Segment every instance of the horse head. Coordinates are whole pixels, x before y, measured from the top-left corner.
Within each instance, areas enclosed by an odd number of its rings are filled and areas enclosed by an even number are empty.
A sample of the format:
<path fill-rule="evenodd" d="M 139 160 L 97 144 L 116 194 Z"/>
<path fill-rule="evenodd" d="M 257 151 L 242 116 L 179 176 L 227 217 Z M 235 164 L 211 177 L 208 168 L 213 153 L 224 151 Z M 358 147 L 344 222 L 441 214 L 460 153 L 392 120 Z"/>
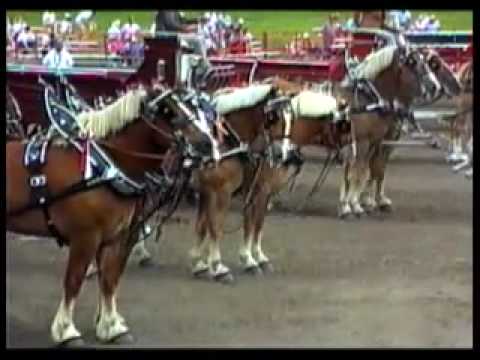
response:
<path fill-rule="evenodd" d="M 357 77 L 369 80 L 373 82 L 381 95 L 389 101 L 398 100 L 405 105 L 411 104 L 414 100 L 419 98 L 430 99 L 437 93 L 440 87 L 436 78 L 424 60 L 422 54 L 418 51 L 405 46 L 398 46 L 396 44 L 385 47 L 370 55 L 354 70 Z"/>
<path fill-rule="evenodd" d="M 398 70 L 397 85 L 401 94 L 400 98 L 406 104 L 411 102 L 416 99 L 421 98 L 428 101 L 437 96 L 441 88 L 439 81 L 429 66 L 425 58 L 420 50 L 414 49 L 407 45 L 405 40 L 399 42 L 400 45 L 395 53 L 394 60 Z M 403 36 L 399 38 L 404 39 Z"/>
<path fill-rule="evenodd" d="M 450 97 L 459 95 L 462 90 L 462 86 L 457 78 L 454 73 L 448 65 L 439 55 L 436 51 L 430 48 L 425 48 L 420 50 L 425 58 L 427 64 L 438 80 L 440 84 L 440 94 L 443 93 Z"/>
<path fill-rule="evenodd" d="M 199 157 L 218 156 L 218 146 L 210 128 L 204 119 L 199 118 L 198 114 L 183 100 L 181 90 L 168 89 L 158 86 L 151 89 L 148 93 L 143 106 L 144 115 L 148 124 L 152 127 L 156 142 L 160 145 L 165 143 L 168 138 L 169 133 L 173 134 L 173 138 L 187 147 L 191 154 Z"/>

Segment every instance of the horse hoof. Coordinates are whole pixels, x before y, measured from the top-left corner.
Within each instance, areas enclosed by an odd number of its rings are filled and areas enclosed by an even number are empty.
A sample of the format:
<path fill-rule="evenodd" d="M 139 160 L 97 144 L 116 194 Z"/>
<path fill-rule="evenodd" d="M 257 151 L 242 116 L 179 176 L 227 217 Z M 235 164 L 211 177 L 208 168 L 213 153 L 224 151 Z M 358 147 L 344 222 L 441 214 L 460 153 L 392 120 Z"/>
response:
<path fill-rule="evenodd" d="M 58 345 L 59 348 L 74 348 L 83 347 L 86 345 L 84 341 L 81 337 L 79 337 L 75 338 L 69 339 L 59 344 Z"/>
<path fill-rule="evenodd" d="M 255 276 L 262 275 L 263 273 L 262 269 L 258 266 L 251 266 L 249 267 L 244 269 L 244 272 L 249 275 Z"/>
<path fill-rule="evenodd" d="M 114 345 L 129 345 L 134 343 L 136 341 L 135 340 L 132 334 L 129 332 L 118 335 L 107 343 Z"/>
<path fill-rule="evenodd" d="M 341 213 L 340 212 L 339 217 L 341 220 L 348 221 L 354 219 L 354 215 L 353 214 L 349 212 L 350 213 Z"/>
<path fill-rule="evenodd" d="M 354 212 L 354 215 L 357 219 L 360 218 L 364 217 L 366 215 L 365 211 L 361 212 Z"/>
<path fill-rule="evenodd" d="M 200 269 L 192 272 L 193 277 L 197 279 L 204 278 L 208 276 L 208 267 L 202 269 Z"/>
<path fill-rule="evenodd" d="M 263 273 L 267 273 L 271 274 L 274 273 L 274 268 L 271 262 L 270 261 L 266 261 L 259 264 L 259 266 L 263 272 Z"/>
<path fill-rule="evenodd" d="M 365 206 L 363 207 L 366 215 L 370 215 L 374 213 L 375 211 L 375 207 L 373 206 Z"/>
<path fill-rule="evenodd" d="M 230 272 L 226 272 L 226 273 L 215 275 L 214 278 L 215 281 L 224 284 L 230 284 L 234 283 L 235 280 L 233 274 Z"/>
<path fill-rule="evenodd" d="M 382 204 L 384 205 L 379 205 L 379 209 L 380 211 L 385 213 L 389 213 L 393 212 L 393 208 L 392 205 L 386 204 Z"/>
<path fill-rule="evenodd" d="M 155 264 L 152 258 L 148 257 L 147 258 L 141 259 L 139 262 L 139 266 L 143 268 L 153 267 Z"/>

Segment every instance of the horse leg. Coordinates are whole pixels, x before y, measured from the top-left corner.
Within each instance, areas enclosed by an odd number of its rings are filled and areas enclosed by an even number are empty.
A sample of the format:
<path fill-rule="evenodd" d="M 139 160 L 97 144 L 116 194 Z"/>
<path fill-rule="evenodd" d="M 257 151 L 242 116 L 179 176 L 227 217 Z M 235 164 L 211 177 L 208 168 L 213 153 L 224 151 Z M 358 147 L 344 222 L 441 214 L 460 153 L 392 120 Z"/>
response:
<path fill-rule="evenodd" d="M 207 235 L 207 207 L 208 195 L 201 192 L 199 196 L 197 217 L 196 228 L 195 227 L 197 237 L 194 245 L 190 251 L 189 254 L 191 260 L 192 270 L 191 268 L 192 273 L 196 278 L 204 274 L 208 271 L 208 263 L 203 259 L 205 246 L 207 242 L 205 239 Z"/>
<path fill-rule="evenodd" d="M 358 217 L 359 217 L 365 214 L 365 210 L 363 208 L 360 203 L 360 197 L 361 193 L 364 189 L 369 176 L 370 169 L 369 164 L 369 146 L 368 142 L 361 142 L 357 144 L 357 152 L 356 157 L 353 164 L 352 181 L 351 191 L 348 198 L 353 213 Z"/>
<path fill-rule="evenodd" d="M 448 163 L 455 163 L 462 160 L 462 140 L 460 135 L 459 126 L 459 119 L 455 118 L 452 123 L 451 128 L 451 138 L 452 136 L 451 145 L 451 150 L 446 159 Z"/>
<path fill-rule="evenodd" d="M 391 154 L 393 150 L 392 148 L 383 148 L 383 153 L 375 159 L 375 167 L 376 189 L 375 200 L 378 205 L 379 210 L 383 212 L 391 212 L 393 203 L 385 194 L 385 177 L 386 167 Z"/>
<path fill-rule="evenodd" d="M 244 238 L 239 250 L 240 263 L 244 271 L 248 273 L 253 275 L 257 273 L 259 268 L 257 263 L 252 254 L 252 248 L 254 233 L 254 209 L 257 205 L 257 200 L 258 194 L 253 195 L 252 203 L 244 210 Z"/>
<path fill-rule="evenodd" d="M 364 191 L 361 192 L 360 197 L 360 202 L 366 213 L 370 213 L 374 211 L 377 205 L 372 194 L 374 188 L 375 178 L 371 175 L 368 180 L 365 187 Z"/>
<path fill-rule="evenodd" d="M 151 253 L 147 250 L 146 246 L 145 237 L 147 236 L 142 235 L 142 239 L 136 243 L 132 251 L 134 255 L 138 257 L 139 258 L 138 262 L 141 267 L 148 267 L 153 265 L 153 262 Z"/>
<path fill-rule="evenodd" d="M 274 269 L 269 258 L 265 255 L 262 249 L 263 228 L 267 211 L 268 197 L 269 197 L 265 190 L 260 192 L 260 193 L 256 202 L 254 212 L 255 213 L 254 220 L 253 255 L 261 270 L 264 272 L 272 273 Z"/>
<path fill-rule="evenodd" d="M 210 233 L 209 252 L 208 262 L 211 276 L 217 281 L 228 283 L 232 282 L 234 279 L 229 268 L 223 264 L 222 264 L 219 244 L 221 239 L 223 238 L 224 226 L 225 217 L 231 201 L 231 196 L 227 191 L 223 189 L 217 192 L 215 197 L 209 199 L 207 206 L 208 206 L 208 228 Z"/>
<path fill-rule="evenodd" d="M 116 296 L 116 292 L 120 278 L 125 268 L 129 255 L 131 251 L 131 247 L 127 247 L 127 241 L 128 232 L 124 232 L 112 241 L 114 242 L 101 248 L 97 255 L 97 261 L 99 269 L 98 278 L 101 295 L 97 309 L 96 322 L 96 335 L 99 340 L 103 342 L 131 342 L 134 340 L 129 333 L 129 330 L 124 319 L 117 311 Z"/>
<path fill-rule="evenodd" d="M 348 201 L 348 194 L 350 190 L 351 163 L 347 159 L 344 163 L 344 170 L 341 179 L 340 189 L 339 208 L 338 213 L 339 217 L 343 219 L 348 217 L 352 212 L 350 205 Z"/>
<path fill-rule="evenodd" d="M 75 301 L 80 291 L 87 268 L 94 257 L 97 250 L 100 239 L 97 234 L 80 234 L 82 235 L 70 236 L 70 247 L 68 263 L 64 281 L 64 294 L 54 319 L 51 326 L 51 335 L 55 343 L 66 345 L 79 345 L 83 343 L 80 332 L 76 329 L 73 319 Z"/>

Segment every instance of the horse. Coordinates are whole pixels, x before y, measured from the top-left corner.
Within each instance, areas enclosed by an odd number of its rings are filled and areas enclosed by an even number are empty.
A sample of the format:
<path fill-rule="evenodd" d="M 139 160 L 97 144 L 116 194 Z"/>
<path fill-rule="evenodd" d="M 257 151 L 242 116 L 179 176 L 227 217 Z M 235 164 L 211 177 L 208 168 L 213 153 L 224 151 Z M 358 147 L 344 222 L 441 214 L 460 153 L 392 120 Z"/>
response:
<path fill-rule="evenodd" d="M 460 91 L 453 94 L 454 98 L 455 114 L 451 120 L 451 129 L 452 147 L 451 152 L 447 157 L 447 161 L 450 163 L 463 162 L 469 162 L 469 156 L 464 152 L 471 152 L 471 149 L 465 149 L 466 144 L 468 148 L 468 143 L 473 144 L 473 120 L 473 59 L 461 66 L 456 75 L 460 87 Z M 461 166 L 457 166 L 453 169 L 459 169 Z"/>
<path fill-rule="evenodd" d="M 304 90 L 299 91 L 298 85 L 284 80 L 279 81 L 273 80 L 274 83 L 278 83 L 281 91 L 290 94 L 296 94 L 292 99 L 294 117 L 289 135 L 290 144 L 297 147 L 316 144 L 315 139 L 320 137 L 321 143 L 331 151 L 336 151 L 355 140 L 358 148 L 363 149 L 369 146 L 378 146 L 393 125 L 396 114 L 392 112 L 389 118 L 385 119 L 387 115 L 366 109 L 371 101 L 362 94 L 357 94 L 359 99 L 355 101 L 355 90 L 338 84 L 333 85 L 333 93 L 315 92 Z M 265 161 L 260 170 L 252 192 L 252 205 L 245 214 L 244 227 L 244 240 L 240 249 L 241 258 L 247 259 L 250 268 L 266 269 L 267 263 L 269 271 L 273 271 L 273 266 L 262 248 L 263 228 L 270 198 L 284 186 L 288 175 L 289 167 L 282 164 L 272 165 Z M 428 91 L 421 85 L 427 75 L 412 59 L 419 61 L 419 53 L 403 54 L 400 48 L 384 50 L 389 51 L 389 55 L 382 51 L 371 57 L 363 67 L 364 72 L 372 74 L 370 77 L 380 94 L 388 94 L 390 101 L 398 97 L 404 100 L 408 99 L 407 94 L 418 96 Z M 346 162 L 344 171 L 343 184 L 350 179 L 346 176 L 355 164 Z M 278 130 L 271 135 L 274 141 L 280 140 L 284 135 Z M 367 161 L 361 152 L 357 152 L 357 160 Z M 388 55 L 389 61 L 378 59 Z"/>
<path fill-rule="evenodd" d="M 378 109 L 376 114 L 361 114 L 352 123 L 356 130 L 352 131 L 354 144 L 352 148 L 353 152 L 345 169 L 345 175 L 341 187 L 339 215 L 343 218 L 348 217 L 352 213 L 358 217 L 377 208 L 382 211 L 392 211 L 392 201 L 384 194 L 385 182 L 386 147 L 381 144 L 383 140 L 398 137 L 401 130 L 402 121 L 412 115 L 410 109 L 413 103 L 421 98 L 432 99 L 439 91 L 440 85 L 419 50 L 406 49 L 401 47 L 394 51 L 390 67 L 384 67 L 384 71 L 379 70 L 383 67 L 378 67 L 382 62 L 381 57 L 391 51 L 388 47 L 370 55 L 371 57 L 359 65 L 357 76 L 369 78 L 378 95 L 388 106 L 384 109 Z M 373 199 L 364 187 L 370 188 L 375 184 L 375 196 Z M 368 95 L 360 94 L 361 102 L 368 104 Z M 376 66 L 375 58 L 381 60 Z M 378 76 L 368 75 L 369 71 Z"/>
<path fill-rule="evenodd" d="M 379 147 L 382 140 L 399 130 L 397 119 L 400 110 L 395 103 L 400 103 L 402 108 L 407 108 L 415 98 L 422 96 L 431 96 L 439 91 L 439 84 L 427 66 L 420 52 L 413 50 L 406 51 L 404 47 L 388 46 L 370 55 L 358 66 L 350 76 L 354 77 L 353 84 L 349 84 L 347 78 L 340 83 L 331 83 L 326 89 L 339 101 L 350 106 L 351 142 L 350 155 L 344 165 L 344 174 L 341 185 L 340 194 L 339 216 L 345 218 L 353 213 L 359 216 L 365 213 L 359 202 L 359 192 L 363 187 L 365 180 L 367 168 L 376 176 L 380 153 Z M 320 128 L 325 127 L 326 122 L 315 123 L 311 121 L 308 128 L 297 118 L 294 124 L 294 132 L 297 125 L 306 128 L 300 132 L 299 141 L 292 138 L 293 142 L 301 146 L 310 142 L 313 135 L 321 132 Z M 385 209 L 391 202 L 382 193 L 383 180 L 378 184 L 380 208 Z M 367 79 L 371 84 L 366 90 L 362 90 L 356 79 Z M 385 105 L 378 104 L 380 98 Z M 371 85 L 375 94 L 371 95 Z M 392 86 L 397 82 L 400 86 Z M 315 100 L 309 101 L 314 104 Z"/>
<path fill-rule="evenodd" d="M 80 291 L 87 267 L 94 258 L 97 262 L 100 297 L 95 316 L 96 337 L 101 341 L 117 343 L 132 342 L 133 338 L 123 317 L 118 313 L 116 299 L 118 285 L 131 249 L 136 239 L 132 234 L 135 230 L 134 224 L 138 221 L 138 209 L 142 204 L 145 185 L 145 171 L 157 172 L 173 153 L 178 159 L 179 174 L 189 169 L 182 159 L 196 159 L 189 155 L 193 150 L 185 145 L 191 142 L 193 149 L 205 148 L 206 136 L 183 112 L 174 91 L 156 88 L 149 91 L 139 88 L 128 92 L 114 103 L 102 110 L 82 113 L 76 117 L 81 129 L 93 139 L 89 148 L 104 154 L 103 160 L 96 157 L 97 165 L 104 161 L 108 163 L 100 177 L 96 175 L 84 178 L 87 174 L 78 166 L 81 159 L 86 163 L 83 168 L 88 169 L 88 150 L 81 153 L 71 144 L 62 139 L 54 138 L 49 142 L 41 141 L 36 145 L 33 141 L 12 141 L 6 144 L 6 229 L 13 232 L 41 236 L 51 236 L 53 232 L 59 244 L 69 246 L 68 260 L 63 285 L 63 295 L 50 329 L 53 342 L 59 345 L 74 346 L 83 345 L 82 335 L 75 326 L 73 319 L 75 303 Z M 48 162 L 35 163 L 37 169 L 27 168 L 22 162 L 48 158 Z M 32 153 L 33 146 L 40 150 Z"/>
<path fill-rule="evenodd" d="M 235 156 L 223 156 L 221 161 L 214 167 L 199 169 L 194 174 L 194 184 L 199 193 L 198 208 L 195 227 L 196 237 L 195 243 L 189 252 L 192 275 L 197 278 L 207 275 L 213 280 L 228 283 L 234 281 L 234 277 L 228 267 L 222 263 L 220 248 L 220 242 L 223 237 L 224 231 L 225 216 L 230 206 L 233 196 L 243 190 L 244 198 L 248 198 L 248 189 L 253 180 L 255 166 L 251 163 L 253 154 L 261 155 L 268 140 L 268 134 L 274 129 L 280 127 L 283 122 L 278 120 L 283 116 L 283 105 L 288 99 L 279 97 L 276 86 L 261 84 L 237 91 L 247 92 L 257 88 L 264 94 L 259 101 L 252 101 L 248 104 L 236 108 L 228 105 L 229 101 L 229 94 L 216 97 L 216 110 L 224 117 L 224 126 L 229 132 L 227 138 L 236 146 L 227 152 L 232 153 L 244 146 L 244 150 L 239 151 Z M 243 262 L 247 269 L 253 270 L 248 263 Z M 234 91 L 230 96 L 236 97 L 238 93 Z M 245 93 L 245 99 L 251 98 Z M 247 260 L 241 256 L 241 260 Z"/>
<path fill-rule="evenodd" d="M 441 58 L 438 53 L 431 49 L 420 49 L 425 62 L 438 81 L 439 88 L 433 99 L 428 102 L 435 102 L 443 96 L 454 97 L 457 110 L 457 114 L 452 122 L 452 124 L 459 120 L 460 122 L 467 117 L 472 108 L 472 99 L 471 94 L 462 94 L 462 86 L 457 77 L 450 69 L 448 65 Z M 380 151 L 372 159 L 370 165 L 370 170 L 373 175 L 368 181 L 366 189 L 361 193 L 361 202 L 364 204 L 368 211 L 372 211 L 378 205 L 380 210 L 387 211 L 392 211 L 392 202 L 385 194 L 385 188 L 384 179 L 387 164 L 393 150 L 392 146 L 382 146 Z M 386 138 L 389 140 L 398 140 L 401 132 L 398 127 Z M 377 181 L 375 199 L 372 199 L 371 194 L 374 181 Z M 413 116 L 411 113 L 406 116 Z"/>

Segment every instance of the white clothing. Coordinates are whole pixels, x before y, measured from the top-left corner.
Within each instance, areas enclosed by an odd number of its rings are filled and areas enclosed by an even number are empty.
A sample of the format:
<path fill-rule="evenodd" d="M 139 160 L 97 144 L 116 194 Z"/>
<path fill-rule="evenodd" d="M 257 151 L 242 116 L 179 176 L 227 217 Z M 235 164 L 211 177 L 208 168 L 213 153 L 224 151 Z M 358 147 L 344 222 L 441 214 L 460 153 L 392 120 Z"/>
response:
<path fill-rule="evenodd" d="M 62 20 L 60 26 L 60 33 L 63 34 L 72 33 L 72 24 L 70 21 L 66 20 Z"/>
<path fill-rule="evenodd" d="M 119 27 L 114 24 L 112 24 L 108 30 L 107 32 L 108 36 L 108 39 L 119 39 L 121 36 L 121 31 Z"/>
<path fill-rule="evenodd" d="M 51 49 L 45 57 L 42 62 L 42 64 L 50 68 L 67 69 L 73 67 L 74 63 L 73 59 L 69 52 L 64 48 L 59 54 L 56 49 Z"/>
<path fill-rule="evenodd" d="M 128 40 L 134 37 L 140 30 L 140 29 L 139 25 L 134 23 L 130 25 L 130 24 L 127 23 L 122 27 L 121 32 L 123 38 Z"/>
<path fill-rule="evenodd" d="M 56 16 L 54 12 L 50 12 L 46 11 L 43 13 L 42 20 L 42 24 L 45 26 L 54 25 Z"/>
<path fill-rule="evenodd" d="M 28 48 L 30 43 L 35 41 L 35 35 L 31 32 L 21 31 L 17 38 L 17 43 L 22 43 L 25 48 Z"/>
<path fill-rule="evenodd" d="M 75 22 L 78 24 L 82 24 L 86 23 L 92 19 L 93 17 L 93 11 L 91 10 L 83 10 L 85 11 L 80 11 L 77 15 L 75 19 Z"/>

